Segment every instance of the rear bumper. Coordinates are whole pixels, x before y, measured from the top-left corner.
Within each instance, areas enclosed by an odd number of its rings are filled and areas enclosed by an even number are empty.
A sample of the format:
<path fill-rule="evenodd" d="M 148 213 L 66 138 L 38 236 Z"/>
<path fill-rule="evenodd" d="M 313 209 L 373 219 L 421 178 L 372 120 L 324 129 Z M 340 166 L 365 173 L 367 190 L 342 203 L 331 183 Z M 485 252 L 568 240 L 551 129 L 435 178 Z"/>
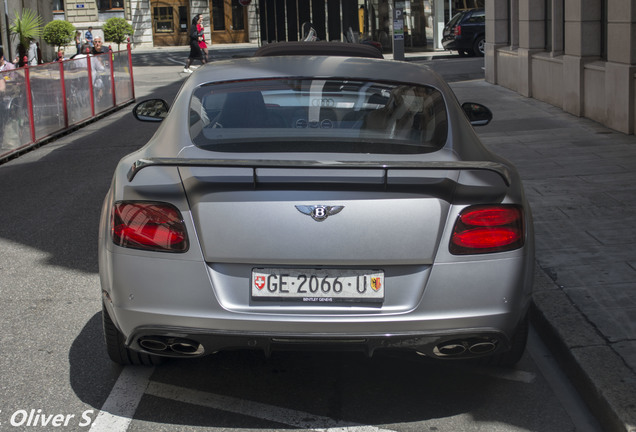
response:
<path fill-rule="evenodd" d="M 458 48 L 455 39 L 450 39 L 446 40 L 444 40 L 443 39 L 442 44 L 445 50 L 457 50 Z"/>
<path fill-rule="evenodd" d="M 436 358 L 462 358 L 493 354 L 510 349 L 510 341 L 518 324 L 527 312 L 532 284 L 532 256 L 517 251 L 504 258 L 423 266 L 386 266 L 386 285 L 390 288 L 382 306 L 289 306 L 278 304 L 253 304 L 249 299 L 249 277 L 251 266 L 236 265 L 213 268 L 204 262 L 148 259 L 140 256 L 105 254 L 112 265 L 108 278 L 101 278 L 107 312 L 126 339 L 127 346 L 134 350 L 171 357 L 194 357 L 230 349 L 258 349 L 267 353 L 277 350 L 329 349 L 343 351 L 356 350 L 371 354 L 379 349 L 402 349 L 415 351 Z"/>
<path fill-rule="evenodd" d="M 461 332 L 386 334 L 308 334 L 286 333 L 278 334 L 211 332 L 205 329 L 179 328 L 158 328 L 147 327 L 136 329 L 129 339 L 129 347 L 137 351 L 168 357 L 197 357 L 212 354 L 219 351 L 243 349 L 261 350 L 267 355 L 274 351 L 298 351 L 311 350 L 350 351 L 363 352 L 371 357 L 376 351 L 385 349 L 414 351 L 425 356 L 441 359 L 459 359 L 474 358 L 493 354 L 510 349 L 510 342 L 507 336 L 495 330 L 481 329 L 465 330 Z"/>
<path fill-rule="evenodd" d="M 471 40 L 463 39 L 458 39 L 454 38 L 450 38 L 442 40 L 442 45 L 445 50 L 458 50 L 467 51 L 473 49 L 472 42 Z"/>

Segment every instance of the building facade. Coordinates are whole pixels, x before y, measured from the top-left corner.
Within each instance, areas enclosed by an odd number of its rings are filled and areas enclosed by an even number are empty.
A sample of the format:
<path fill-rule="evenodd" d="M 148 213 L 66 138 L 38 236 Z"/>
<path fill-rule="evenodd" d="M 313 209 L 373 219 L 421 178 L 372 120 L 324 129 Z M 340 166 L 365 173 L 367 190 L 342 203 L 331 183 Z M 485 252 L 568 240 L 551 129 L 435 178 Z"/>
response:
<path fill-rule="evenodd" d="M 577 116 L 587 117 L 623 133 L 634 134 L 636 121 L 636 0 L 486 0 L 486 81 L 516 90 L 520 94 L 547 102 Z"/>
<path fill-rule="evenodd" d="M 216 43 L 265 43 L 303 39 L 303 24 L 310 22 L 322 40 L 347 40 L 349 31 L 380 43 L 386 52 L 390 52 L 397 33 L 394 28 L 394 11 L 398 8 L 404 11 L 403 37 L 405 51 L 441 50 L 441 36 L 444 25 L 457 11 L 486 5 L 486 42 L 485 75 L 488 82 L 510 88 L 525 96 L 545 101 L 575 115 L 587 117 L 623 133 L 634 134 L 636 127 L 636 0 L 316 0 L 55 0 L 48 2 L 33 0 L 0 0 L 4 15 L 0 25 L 5 56 L 11 59 L 15 54 L 16 39 L 7 29 L 15 13 L 25 8 L 33 9 L 47 22 L 53 19 L 66 19 L 83 33 L 92 26 L 94 35 L 103 36 L 102 26 L 110 17 L 123 17 L 134 26 L 133 47 L 176 46 L 188 44 L 187 32 L 194 14 L 203 14 L 207 40 Z M 52 58 L 52 48 L 40 43 L 46 58 Z"/>
<path fill-rule="evenodd" d="M 259 0 L 253 0 L 257 3 L 254 16 L 258 21 L 258 36 L 261 43 L 302 40 L 304 36 L 304 24 L 311 23 L 319 40 L 343 41 L 351 40 L 350 35 L 379 42 L 386 53 L 392 50 L 392 43 L 397 34 L 403 38 L 405 50 L 413 52 L 442 49 L 441 40 L 444 26 L 456 12 L 467 9 L 483 7 L 486 0 Z M 403 26 L 397 33 L 394 27 L 397 20 L 394 13 L 397 9 L 401 10 Z"/>
<path fill-rule="evenodd" d="M 42 18 L 44 25 L 53 19 L 51 2 L 47 2 L 35 0 L 0 0 L 0 8 L 2 15 L 2 19 L 0 19 L 0 46 L 2 46 L 5 58 L 12 62 L 17 53 L 17 46 L 19 42 L 16 35 L 12 35 L 9 29 L 15 19 L 16 13 L 21 16 L 23 9 L 29 9 L 33 11 Z M 54 54 L 54 48 L 50 47 L 41 40 L 39 42 L 44 59 L 53 58 Z"/>
<path fill-rule="evenodd" d="M 279 41 L 295 41 L 303 38 L 303 23 L 311 23 L 321 40 L 347 40 L 350 34 L 380 42 L 386 51 L 391 51 L 394 32 L 394 9 L 399 8 L 404 12 L 404 43 L 406 51 L 415 51 L 441 49 L 441 36 L 443 27 L 453 14 L 461 10 L 483 6 L 485 0 L 248 0 L 53 0 L 54 19 L 64 19 L 74 24 L 78 30 L 84 32 L 91 26 L 95 35 L 102 35 L 101 28 L 109 17 L 122 17 L 129 21 L 134 27 L 133 46 L 179 46 L 188 44 L 188 31 L 193 15 L 203 14 L 207 40 L 213 43 L 267 43 Z"/>
<path fill-rule="evenodd" d="M 108 19 L 114 17 L 124 18 L 132 24 L 134 31 L 131 41 L 134 47 L 171 46 L 189 45 L 188 30 L 195 15 L 202 14 L 204 18 L 204 24 L 207 40 L 215 43 L 248 42 L 251 34 L 257 39 L 255 15 L 255 7 L 248 0 L 214 0 L 210 1 L 200 0 L 56 0 L 58 7 L 54 11 L 55 19 L 64 19 L 74 24 L 76 28 L 84 33 L 90 25 L 93 29 L 94 36 L 103 36 L 101 28 Z M 253 29 L 248 25 L 251 20 Z"/>

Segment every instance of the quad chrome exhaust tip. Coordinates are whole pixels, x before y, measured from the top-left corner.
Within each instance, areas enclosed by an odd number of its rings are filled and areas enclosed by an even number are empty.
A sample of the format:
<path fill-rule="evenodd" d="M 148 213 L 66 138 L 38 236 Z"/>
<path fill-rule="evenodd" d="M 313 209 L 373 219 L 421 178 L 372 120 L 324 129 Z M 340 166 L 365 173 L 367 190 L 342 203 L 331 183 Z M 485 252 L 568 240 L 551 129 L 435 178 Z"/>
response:
<path fill-rule="evenodd" d="M 438 357 L 443 358 L 453 358 L 477 356 L 492 353 L 497 349 L 497 340 L 493 339 L 488 339 L 472 338 L 474 339 L 448 341 L 438 345 L 433 350 L 433 354 Z"/>

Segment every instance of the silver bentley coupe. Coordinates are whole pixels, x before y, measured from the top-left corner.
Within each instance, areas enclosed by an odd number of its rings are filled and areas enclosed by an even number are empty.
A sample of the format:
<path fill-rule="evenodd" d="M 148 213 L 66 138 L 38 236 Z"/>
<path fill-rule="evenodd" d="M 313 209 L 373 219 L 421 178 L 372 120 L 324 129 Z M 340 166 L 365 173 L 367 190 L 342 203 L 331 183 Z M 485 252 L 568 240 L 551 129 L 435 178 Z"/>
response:
<path fill-rule="evenodd" d="M 360 350 L 370 355 L 379 350 L 410 350 L 434 359 L 467 359 L 481 357 L 489 364 L 513 365 L 521 358 L 526 344 L 534 258 L 533 220 L 518 173 L 510 163 L 485 149 L 472 127 L 487 124 L 493 116 L 485 106 L 471 101 L 460 105 L 450 87 L 434 72 L 423 65 L 346 54 L 271 52 L 252 57 L 215 62 L 196 71 L 184 83 L 171 106 L 159 99 L 140 102 L 132 111 L 138 120 L 159 122 L 158 129 L 148 143 L 119 162 L 103 205 L 99 230 L 99 258 L 105 344 L 111 360 L 121 364 L 157 364 L 165 357 L 195 357 L 233 349 L 280 350 Z"/>

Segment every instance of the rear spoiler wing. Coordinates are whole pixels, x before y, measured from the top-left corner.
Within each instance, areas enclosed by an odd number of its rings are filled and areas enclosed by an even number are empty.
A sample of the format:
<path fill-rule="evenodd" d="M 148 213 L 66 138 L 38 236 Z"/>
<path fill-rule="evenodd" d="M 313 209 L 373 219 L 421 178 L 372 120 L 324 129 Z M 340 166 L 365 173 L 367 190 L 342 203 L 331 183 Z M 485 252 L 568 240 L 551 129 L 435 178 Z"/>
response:
<path fill-rule="evenodd" d="M 377 162 L 319 161 L 278 160 L 202 159 L 161 158 L 148 158 L 135 161 L 127 174 L 128 180 L 132 181 L 140 170 L 152 166 L 197 167 L 222 167 L 251 168 L 256 178 L 256 169 L 263 168 L 291 168 L 300 169 L 304 168 L 319 169 L 380 169 L 385 170 L 385 177 L 389 169 L 412 170 L 482 170 L 494 172 L 499 175 L 508 187 L 511 183 L 511 175 L 508 167 L 500 163 L 484 161 L 442 161 L 420 162 Z"/>

